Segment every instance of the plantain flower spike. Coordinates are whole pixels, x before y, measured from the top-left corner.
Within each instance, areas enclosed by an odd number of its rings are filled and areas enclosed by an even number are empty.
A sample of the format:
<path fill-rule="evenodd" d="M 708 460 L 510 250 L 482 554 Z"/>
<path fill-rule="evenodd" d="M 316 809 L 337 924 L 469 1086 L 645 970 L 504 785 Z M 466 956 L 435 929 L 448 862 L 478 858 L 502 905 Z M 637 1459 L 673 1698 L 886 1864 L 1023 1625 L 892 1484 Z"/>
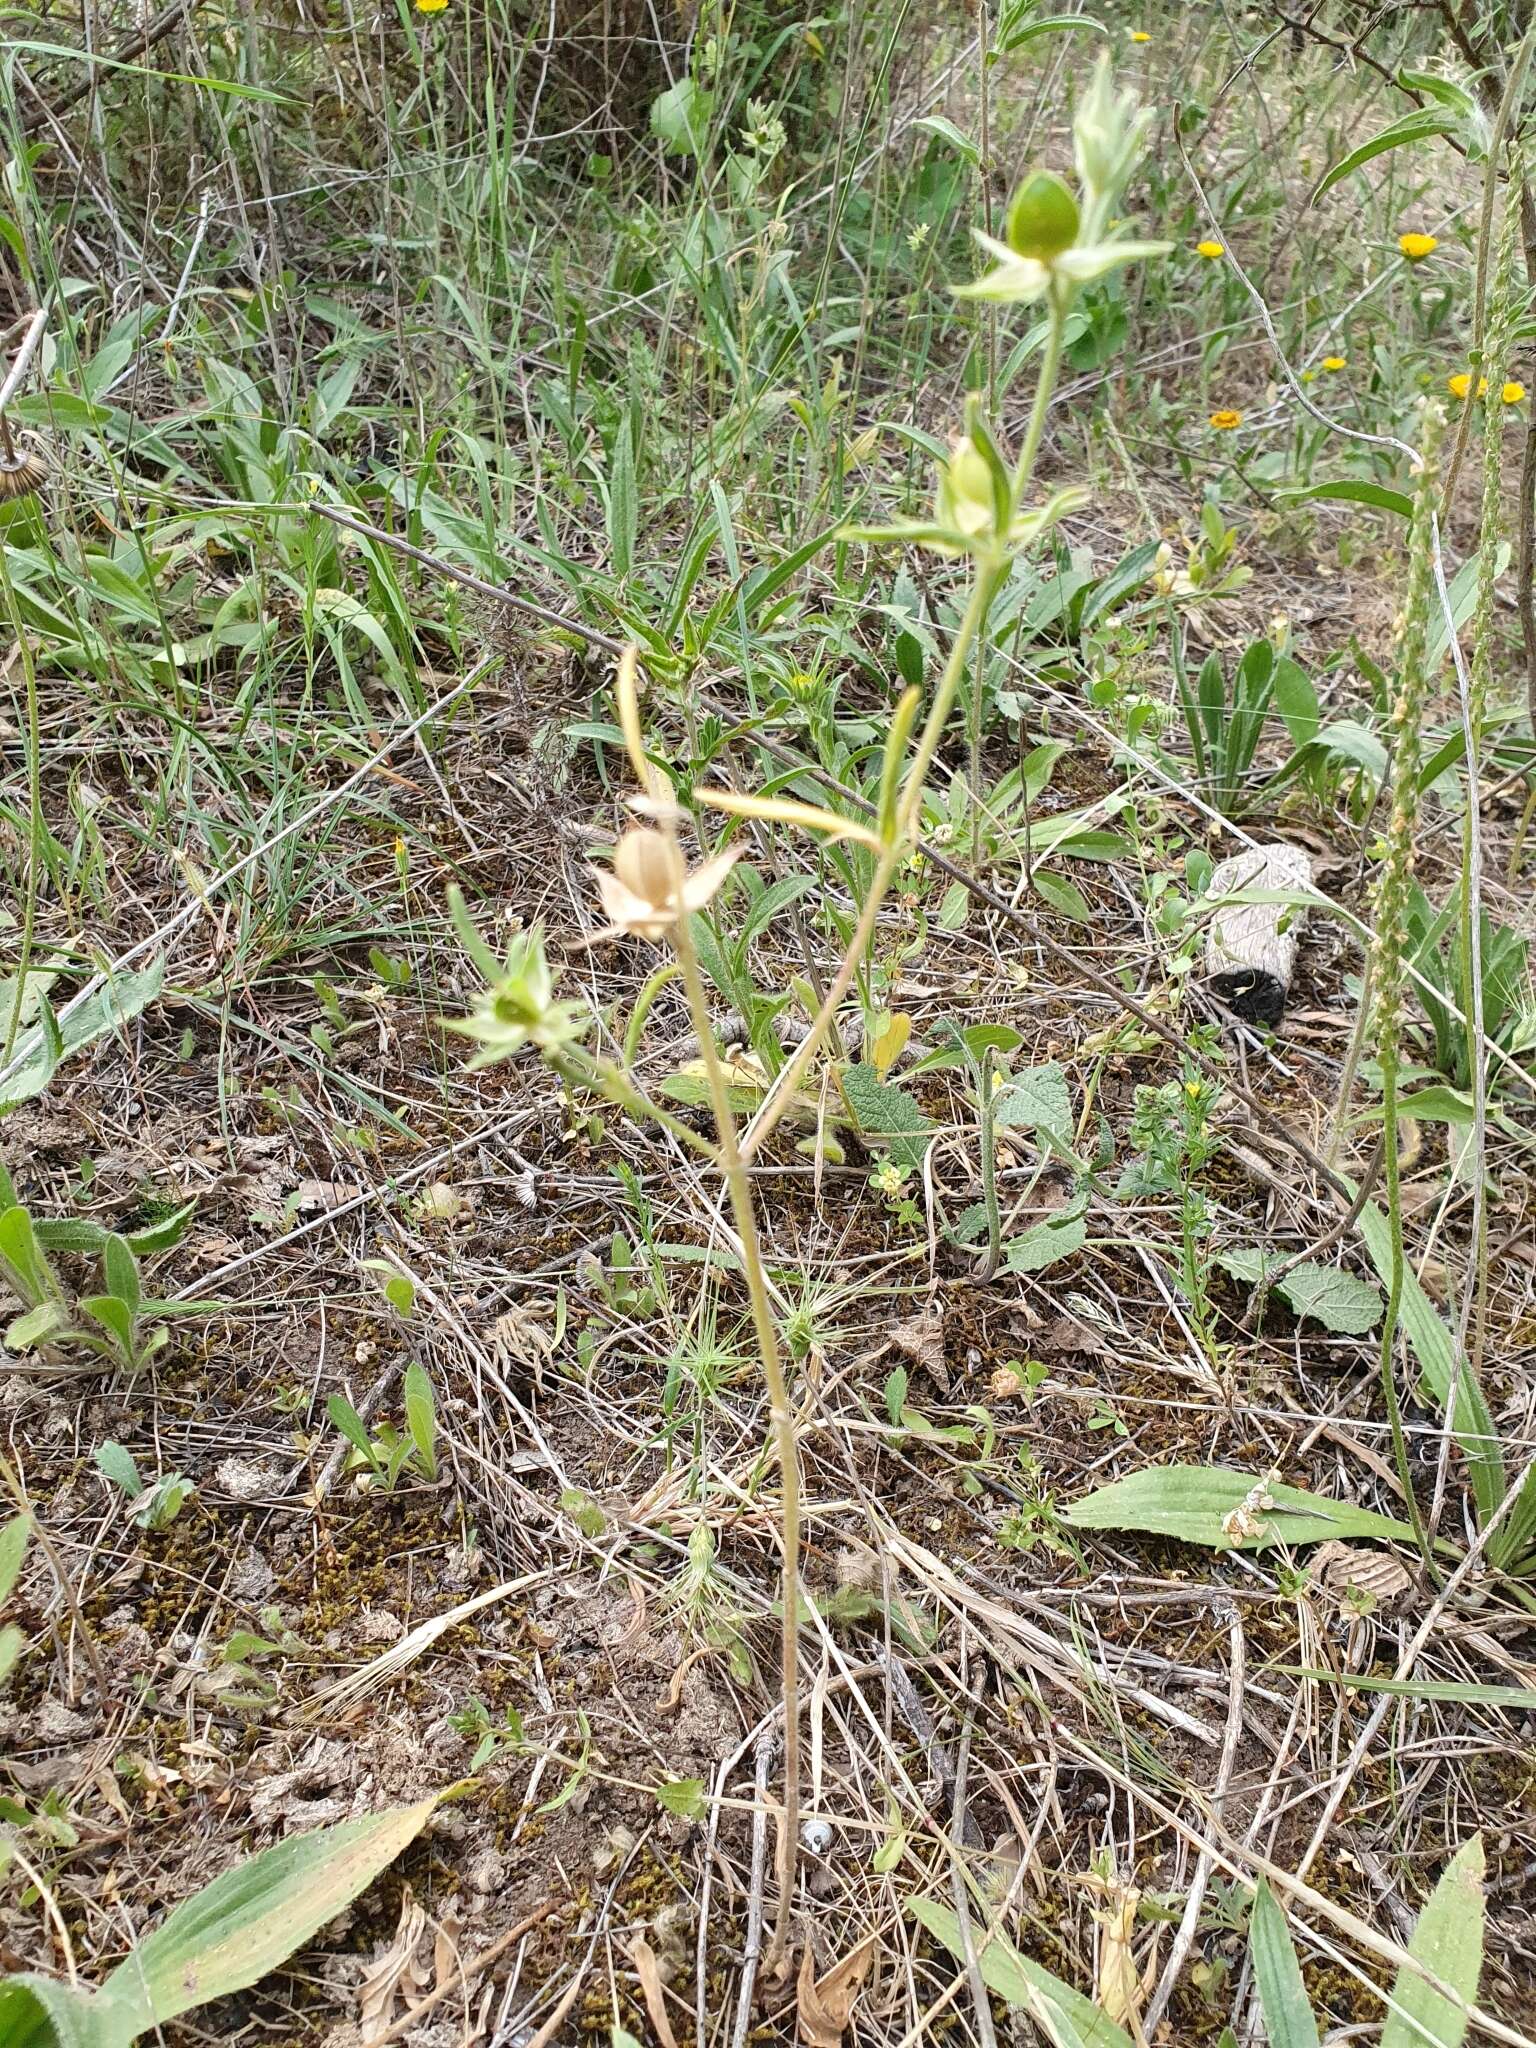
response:
<path fill-rule="evenodd" d="M 631 934 L 656 943 L 664 939 L 681 918 L 702 908 L 712 900 L 738 859 L 740 848 L 732 848 L 688 870 L 674 840 L 662 833 L 644 827 L 627 831 L 615 849 L 611 871 L 596 870 L 597 885 L 611 932 Z"/>

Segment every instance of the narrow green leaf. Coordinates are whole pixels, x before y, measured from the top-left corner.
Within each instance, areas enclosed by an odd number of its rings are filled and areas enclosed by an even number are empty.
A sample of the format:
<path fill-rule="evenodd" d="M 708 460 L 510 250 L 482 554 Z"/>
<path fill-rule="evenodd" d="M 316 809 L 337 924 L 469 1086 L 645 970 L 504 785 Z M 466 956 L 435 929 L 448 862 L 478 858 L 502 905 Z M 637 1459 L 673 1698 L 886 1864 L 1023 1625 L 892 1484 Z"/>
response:
<path fill-rule="evenodd" d="M 1314 204 L 1333 186 L 1383 153 L 1407 144 L 1453 133 L 1459 124 L 1458 116 L 1449 109 L 1423 108 L 1404 115 L 1351 152 L 1325 174 L 1312 192 L 1310 203 Z"/>
<path fill-rule="evenodd" d="M 13 1517 L 0 1526 L 0 1604 L 8 1599 L 18 1579 L 31 1527 L 31 1517 L 23 1513 Z"/>
<path fill-rule="evenodd" d="M 932 135 L 952 147 L 970 167 L 975 167 L 980 161 L 978 145 L 960 130 L 952 120 L 940 115 L 930 115 L 917 120 L 913 125 L 917 129 Z"/>
<path fill-rule="evenodd" d="M 0 1628 L 0 1684 L 4 1683 L 17 1663 L 25 1645 L 25 1638 L 21 1630 L 13 1625 Z M 0 2035 L 4 2039 L 10 2038 Z"/>
<path fill-rule="evenodd" d="M 1108 34 L 1107 27 L 1095 18 L 1084 15 L 1055 15 L 1025 21 L 1016 26 L 1004 30 L 995 51 L 997 55 L 1010 54 L 1040 36 L 1050 33 L 1087 29 L 1100 34 Z"/>
<path fill-rule="evenodd" d="M 404 1374 L 404 1392 L 407 1430 L 424 1474 L 429 1481 L 437 1477 L 436 1444 L 437 1429 L 435 1399 L 429 1377 L 419 1362 L 412 1360 Z"/>
<path fill-rule="evenodd" d="M 1454 1379 L 1458 1385 L 1452 1431 L 1468 1462 L 1468 1472 L 1480 1523 L 1488 1522 L 1504 1498 L 1507 1482 L 1499 1435 L 1479 1385 L 1469 1367 L 1456 1374 L 1452 1335 L 1409 1264 L 1404 1271 L 1400 1320 L 1425 1382 L 1443 1411 Z M 1388 1218 L 1374 1201 L 1366 1200 L 1356 1225 L 1381 1282 L 1390 1286 L 1393 1246 Z"/>
<path fill-rule="evenodd" d="M 1265 1881 L 1258 1883 L 1249 1924 L 1250 1952 L 1269 2048 L 1318 2048 L 1319 2033 L 1285 1916 Z"/>
<path fill-rule="evenodd" d="M 122 1301 L 131 1313 L 136 1313 L 142 1298 L 137 1262 L 125 1239 L 114 1232 L 108 1236 L 103 1255 L 103 1268 L 108 1292 Z"/>
<path fill-rule="evenodd" d="M 1133 2048 L 1129 2036 L 1085 1996 L 1022 1953 L 1004 1936 L 996 1932 L 989 1938 L 978 1923 L 972 1929 L 972 1944 L 985 1984 L 1011 2006 L 1030 2012 L 1038 2020 L 1050 2025 L 1048 2016 L 1054 2009 L 1071 2032 L 1056 2030 L 1054 2048 L 1076 2048 L 1073 2035 L 1083 2048 Z M 958 1960 L 964 1961 L 965 1945 L 954 1909 L 930 1897 L 909 1900 L 909 1909 L 922 1926 Z"/>
<path fill-rule="evenodd" d="M 94 1455 L 95 1463 L 106 1478 L 123 1492 L 128 1500 L 135 1500 L 143 1491 L 143 1483 L 132 1455 L 122 1445 L 108 1440 L 98 1447 Z"/>
<path fill-rule="evenodd" d="M 1536 1690 L 1466 1682 L 1390 1678 L 1307 1667 L 1275 1666 L 1275 1670 L 1321 1683 L 1330 1683 L 1344 1688 L 1375 1692 L 1418 1700 L 1435 1700 L 1448 1703 L 1486 1705 L 1524 1713 L 1536 1711 Z"/>
<path fill-rule="evenodd" d="M 1275 493 L 1281 504 L 1298 504 L 1310 502 L 1341 502 L 1358 503 L 1389 511 L 1405 519 L 1412 515 L 1412 499 L 1408 494 L 1364 480 L 1338 480 L 1305 486 L 1290 487 Z"/>
<path fill-rule="evenodd" d="M 366 1427 L 355 1408 L 341 1394 L 333 1394 L 327 1399 L 326 1412 L 331 1423 L 362 1456 L 371 1467 L 377 1468 L 379 1461 Z"/>
<path fill-rule="evenodd" d="M 12 1321 L 6 1328 L 4 1334 L 5 1348 L 18 1354 L 40 1347 L 61 1334 L 68 1325 L 69 1318 L 62 1304 L 48 1299 Z"/>

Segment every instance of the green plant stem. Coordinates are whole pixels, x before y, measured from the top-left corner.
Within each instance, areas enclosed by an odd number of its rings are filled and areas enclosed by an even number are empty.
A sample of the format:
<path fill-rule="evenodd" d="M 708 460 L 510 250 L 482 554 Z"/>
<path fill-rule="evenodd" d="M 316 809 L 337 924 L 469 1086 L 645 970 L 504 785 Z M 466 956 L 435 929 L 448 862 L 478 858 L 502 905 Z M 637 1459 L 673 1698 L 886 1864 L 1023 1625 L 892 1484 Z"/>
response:
<path fill-rule="evenodd" d="M 28 976 L 33 952 L 45 832 L 42 810 L 40 763 L 40 717 L 36 675 L 30 642 L 17 605 L 5 549 L 0 545 L 0 578 L 8 620 L 14 636 L 24 679 L 26 721 L 28 804 L 28 856 L 18 957 L 12 1002 L 5 1022 L 0 1067 L 9 1064 L 20 1029 Z"/>
<path fill-rule="evenodd" d="M 1384 1044 L 1380 1050 L 1383 1107 L 1382 1156 L 1383 1180 L 1390 1236 L 1390 1263 L 1388 1297 L 1382 1327 L 1379 1366 L 1383 1397 L 1389 1418 L 1395 1465 L 1411 1524 L 1427 1569 L 1437 1576 L 1432 1543 L 1415 1494 L 1395 1375 L 1395 1353 L 1405 1274 L 1405 1256 L 1398 1141 L 1398 1062 L 1396 1044 Z"/>
<path fill-rule="evenodd" d="M 793 1898 L 798 1849 L 799 1735 L 799 1686 L 798 1671 L 800 1492 L 797 1439 L 763 1267 L 750 1178 L 738 1137 L 727 1084 L 715 1047 L 706 993 L 685 914 L 674 927 L 673 940 L 706 1073 L 717 1132 L 719 1164 L 727 1186 L 741 1252 L 761 1367 L 770 1402 L 770 1428 L 777 1452 L 781 1483 L 780 1534 L 783 1554 L 781 1652 L 781 1672 L 784 1715 L 784 1798 L 778 1861 L 780 1890 L 768 1960 L 770 1969 L 785 1953 Z"/>
<path fill-rule="evenodd" d="M 1046 342 L 1025 435 L 1015 471 L 1015 499 L 1021 501 L 1025 490 L 1032 479 L 1047 415 L 1059 373 L 1065 341 L 1066 305 L 1052 293 L 1049 311 L 1049 323 Z"/>
<path fill-rule="evenodd" d="M 987 1247 L 982 1264 L 973 1277 L 978 1285 L 991 1281 L 996 1272 L 1001 1250 L 1001 1220 L 996 1181 L 995 1111 L 992 1084 L 993 1048 L 987 1047 L 977 1068 L 982 1194 L 987 1224 Z"/>
<path fill-rule="evenodd" d="M 996 562 L 978 562 L 970 597 L 920 739 L 898 808 L 896 829 L 891 842 L 882 849 L 858 921 L 841 962 L 804 1040 L 781 1072 L 741 1140 L 741 1157 L 747 1163 L 755 1157 L 791 1102 L 795 1090 L 822 1043 L 868 949 L 885 896 L 902 859 L 920 809 L 925 781 L 955 698 L 970 647 L 980 628 L 1003 568 Z"/>
<path fill-rule="evenodd" d="M 976 648 L 969 711 L 969 791 L 971 810 L 971 858 L 973 867 L 980 867 L 982 847 L 982 756 L 985 700 L 986 610 L 985 606 L 976 630 Z"/>
<path fill-rule="evenodd" d="M 713 1163 L 718 1163 L 718 1149 L 681 1119 L 660 1106 L 634 1084 L 618 1063 L 591 1055 L 580 1048 L 568 1048 L 550 1063 L 565 1081 L 594 1090 L 638 1118 L 654 1120 L 688 1148 Z"/>

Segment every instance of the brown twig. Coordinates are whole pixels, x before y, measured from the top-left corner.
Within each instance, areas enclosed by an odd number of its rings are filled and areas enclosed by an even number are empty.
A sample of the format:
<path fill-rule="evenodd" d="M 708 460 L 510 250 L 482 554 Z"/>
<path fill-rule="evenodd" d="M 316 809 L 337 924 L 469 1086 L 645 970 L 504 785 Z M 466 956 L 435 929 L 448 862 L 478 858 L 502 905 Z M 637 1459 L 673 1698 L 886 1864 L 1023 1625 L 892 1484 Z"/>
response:
<path fill-rule="evenodd" d="M 386 2044 L 405 2038 L 423 2018 L 452 1992 L 461 1988 L 465 1990 L 511 1947 L 537 1925 L 558 1910 L 558 1901 L 548 1900 L 518 1922 L 462 1967 L 452 1979 L 436 1987 L 383 2032 L 374 2038 L 373 2048 L 386 2048 Z M 579 1973 L 566 2000 L 552 2017 L 553 2023 L 562 2019 L 585 1977 Z"/>

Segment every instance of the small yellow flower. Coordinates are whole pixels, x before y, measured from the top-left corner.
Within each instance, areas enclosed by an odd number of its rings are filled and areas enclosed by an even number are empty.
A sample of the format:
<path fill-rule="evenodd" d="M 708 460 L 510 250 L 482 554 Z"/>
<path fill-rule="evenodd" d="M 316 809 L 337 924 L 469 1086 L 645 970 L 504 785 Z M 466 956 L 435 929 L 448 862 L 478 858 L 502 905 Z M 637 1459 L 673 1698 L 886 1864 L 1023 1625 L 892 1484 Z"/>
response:
<path fill-rule="evenodd" d="M 1143 44 L 1150 42 L 1151 38 L 1150 33 L 1143 30 L 1132 30 L 1129 34 L 1129 39 L 1132 43 Z"/>
<path fill-rule="evenodd" d="M 416 12 L 427 15 L 434 15 L 445 11 L 449 0 L 415 0 Z"/>
<path fill-rule="evenodd" d="M 1461 372 L 1450 376 L 1447 381 L 1449 390 L 1456 398 L 1464 400 L 1468 395 L 1471 385 L 1471 376 L 1469 372 Z M 1487 378 L 1479 378 L 1477 395 L 1480 399 L 1486 395 L 1488 387 Z"/>
<path fill-rule="evenodd" d="M 1217 260 L 1225 254 L 1224 244 L 1214 239 L 1205 239 L 1196 244 L 1196 253 L 1201 257 L 1207 260 Z"/>
<path fill-rule="evenodd" d="M 1336 372 L 1346 367 L 1347 358 L 1340 355 L 1332 355 L 1322 359 L 1321 367 L 1326 371 Z"/>
<path fill-rule="evenodd" d="M 1223 408 L 1215 411 L 1210 415 L 1209 424 L 1219 431 L 1230 431 L 1241 425 L 1242 415 L 1239 411 Z"/>
<path fill-rule="evenodd" d="M 1500 395 L 1503 403 L 1507 405 L 1514 405 L 1523 401 L 1527 394 L 1525 386 L 1517 380 L 1510 380 L 1503 384 Z"/>
<path fill-rule="evenodd" d="M 1438 238 L 1428 233 L 1409 231 L 1398 237 L 1398 246 L 1405 259 L 1411 263 L 1421 262 L 1434 252 L 1438 245 Z"/>

